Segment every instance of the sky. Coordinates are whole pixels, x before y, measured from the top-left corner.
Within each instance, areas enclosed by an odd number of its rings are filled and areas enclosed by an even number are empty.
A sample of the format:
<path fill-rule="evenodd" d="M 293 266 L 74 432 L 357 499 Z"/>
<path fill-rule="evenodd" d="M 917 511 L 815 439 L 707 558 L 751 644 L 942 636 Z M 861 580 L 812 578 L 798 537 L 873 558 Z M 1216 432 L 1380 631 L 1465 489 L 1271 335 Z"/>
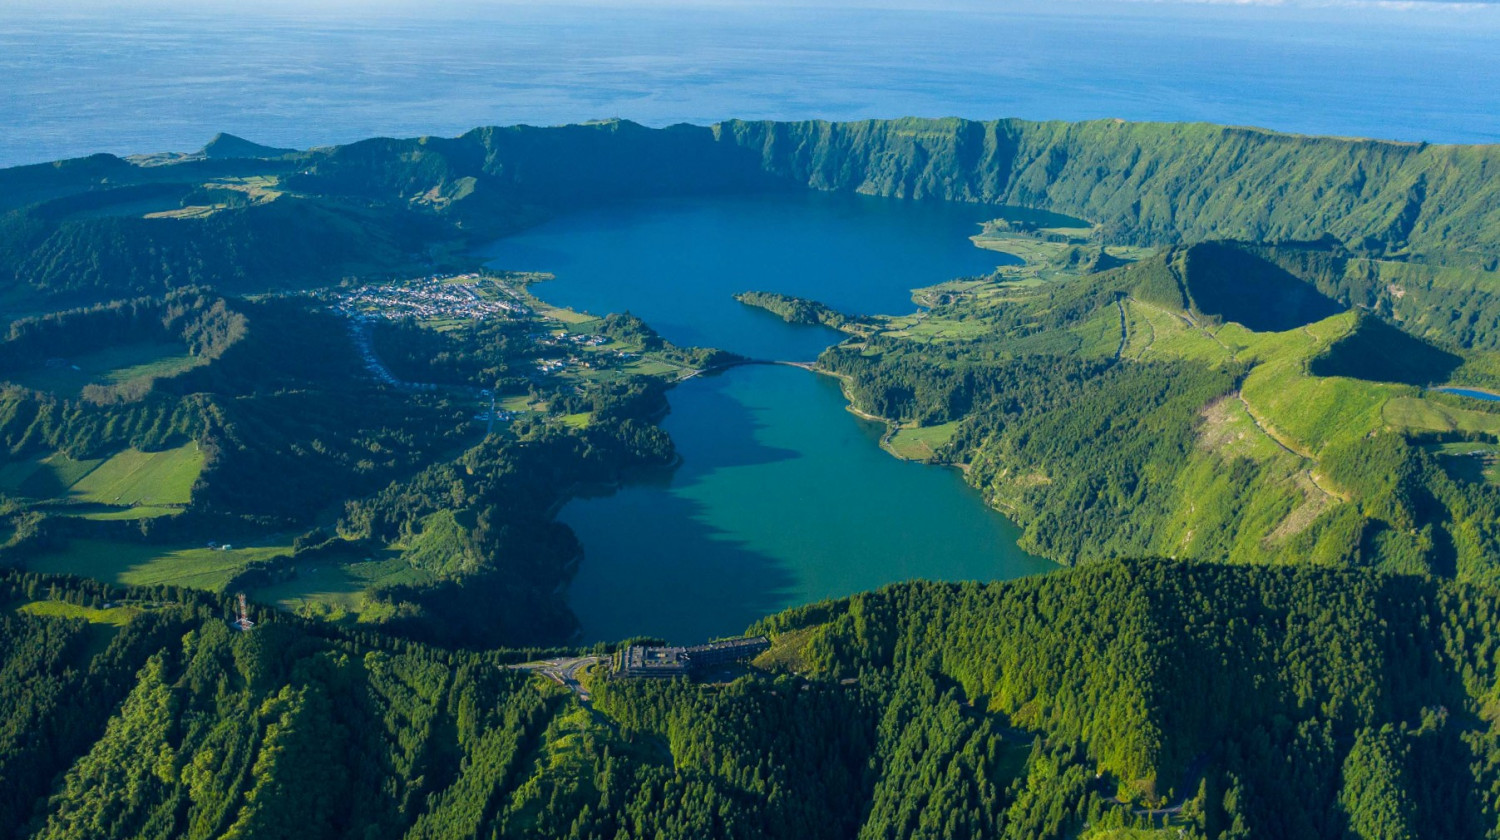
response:
<path fill-rule="evenodd" d="M 1033 9 L 1065 14 L 1070 6 L 1082 13 L 1107 5 L 1173 5 L 1258 6 L 1276 8 L 1355 8 L 1428 11 L 1443 9 L 1459 12 L 1491 11 L 1500 6 L 1500 0 L 1043 0 L 1039 2 L 1021 2 L 1017 0 L 441 0 L 257 0 L 252 4 L 240 0 L 7 0 L 0 8 L 0 21 L 9 13 L 67 14 L 117 10 L 168 9 L 201 11 L 216 9 L 231 10 L 237 14 L 289 14 L 411 12 L 442 14 L 484 7 L 517 6 L 589 6 L 623 8 L 815 8 L 936 10 L 985 12 L 998 8 Z"/>

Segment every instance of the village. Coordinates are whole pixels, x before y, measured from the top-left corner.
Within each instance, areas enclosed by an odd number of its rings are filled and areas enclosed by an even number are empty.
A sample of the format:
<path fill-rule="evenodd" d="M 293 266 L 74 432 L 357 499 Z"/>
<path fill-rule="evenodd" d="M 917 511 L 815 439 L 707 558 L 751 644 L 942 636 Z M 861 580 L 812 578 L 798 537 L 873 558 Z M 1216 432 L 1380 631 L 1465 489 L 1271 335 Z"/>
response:
<path fill-rule="evenodd" d="M 332 301 L 334 310 L 352 318 L 442 320 L 471 320 L 493 318 L 526 318 L 534 313 L 515 290 L 493 278 L 477 273 L 466 273 L 457 275 L 435 275 L 394 283 L 368 284 L 332 293 Z"/>
<path fill-rule="evenodd" d="M 595 378 L 648 363 L 633 345 L 620 345 L 610 336 L 579 330 L 579 314 L 554 308 L 528 294 L 527 283 L 550 279 L 552 275 L 519 272 L 473 272 L 458 274 L 438 274 L 392 282 L 363 284 L 315 293 L 333 311 L 346 318 L 351 338 L 371 376 L 387 385 L 415 392 L 448 390 L 452 387 L 399 378 L 376 353 L 373 329 L 380 322 L 413 320 L 438 330 L 455 328 L 466 322 L 501 319 L 530 325 L 526 338 L 535 350 L 526 361 L 530 381 L 539 382 L 556 377 Z M 497 423 L 507 423 L 529 408 L 528 400 L 507 399 L 508 407 L 502 407 L 496 394 L 488 389 L 473 388 L 473 395 L 478 405 L 473 419 L 493 432 Z M 582 315 L 584 323 L 594 319 Z"/>

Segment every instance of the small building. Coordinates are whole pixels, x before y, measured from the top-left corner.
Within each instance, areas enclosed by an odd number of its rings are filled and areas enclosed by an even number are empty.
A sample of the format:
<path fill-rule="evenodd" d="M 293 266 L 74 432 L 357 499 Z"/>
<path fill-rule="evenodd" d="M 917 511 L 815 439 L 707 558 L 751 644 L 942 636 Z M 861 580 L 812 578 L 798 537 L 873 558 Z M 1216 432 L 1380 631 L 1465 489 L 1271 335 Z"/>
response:
<path fill-rule="evenodd" d="M 627 678 L 666 678 L 694 676 L 704 670 L 751 658 L 771 647 L 769 641 L 764 635 L 719 641 L 690 647 L 632 645 L 617 654 L 614 669 L 616 676 Z"/>

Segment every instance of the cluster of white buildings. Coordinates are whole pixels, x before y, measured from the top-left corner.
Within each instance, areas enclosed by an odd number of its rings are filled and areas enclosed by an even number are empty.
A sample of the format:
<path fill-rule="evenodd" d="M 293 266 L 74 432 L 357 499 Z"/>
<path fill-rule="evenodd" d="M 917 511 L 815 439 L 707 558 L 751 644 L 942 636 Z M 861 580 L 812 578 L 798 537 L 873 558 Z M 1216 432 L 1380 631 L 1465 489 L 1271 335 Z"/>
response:
<path fill-rule="evenodd" d="M 334 303 L 335 310 L 349 317 L 369 317 L 397 320 L 406 318 L 429 319 L 482 319 L 498 317 L 508 318 L 529 316 L 532 310 L 510 294 L 499 299 L 481 294 L 480 283 L 494 283 L 476 274 L 425 277 L 396 284 L 367 285 L 338 293 Z M 503 290 L 496 283 L 496 292 Z"/>

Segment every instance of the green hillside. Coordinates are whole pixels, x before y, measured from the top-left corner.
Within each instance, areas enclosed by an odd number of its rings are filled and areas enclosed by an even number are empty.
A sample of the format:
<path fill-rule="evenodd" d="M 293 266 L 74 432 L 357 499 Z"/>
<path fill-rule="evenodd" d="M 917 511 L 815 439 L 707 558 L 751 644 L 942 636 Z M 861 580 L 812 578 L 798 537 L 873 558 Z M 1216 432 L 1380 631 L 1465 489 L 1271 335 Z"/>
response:
<path fill-rule="evenodd" d="M 137 505 L 186 505 L 190 500 L 191 490 L 203 466 L 204 457 L 199 445 L 191 444 L 179 448 L 152 453 L 126 450 L 111 457 L 69 487 L 69 495 L 83 502 L 132 506 Z"/>
<path fill-rule="evenodd" d="M 171 587 L 133 588 L 0 572 L 0 832 L 27 838 L 243 837 L 360 838 L 534 837 L 539 838 L 1045 838 L 1176 837 L 1495 837 L 1494 622 L 1500 603 L 1489 589 L 1367 573 L 1140 561 L 987 586 L 907 584 L 766 619 L 759 628 L 775 639 L 761 666 L 726 684 L 612 680 L 588 671 L 589 704 L 546 678 L 507 667 L 525 653 L 444 651 L 255 610 L 253 631 L 230 630 L 228 602 Z"/>
<path fill-rule="evenodd" d="M 7 463 L 0 470 L 0 491 L 39 505 L 60 504 L 75 508 L 80 515 L 95 516 L 113 512 L 119 517 L 153 516 L 179 511 L 191 502 L 192 490 L 204 466 L 205 456 L 197 443 L 152 453 L 128 448 L 103 459 L 74 460 L 61 451 L 39 458 Z"/>
<path fill-rule="evenodd" d="M 1420 388 L 1489 373 L 1488 353 L 1444 350 L 1363 312 L 1342 312 L 1308 280 L 1271 261 L 1255 245 L 1209 243 L 1163 250 L 1127 266 L 1098 273 L 1063 268 L 1040 284 L 1030 268 L 1002 268 L 993 278 L 918 292 L 935 304 L 928 312 L 891 319 L 823 354 L 819 364 L 843 377 L 854 405 L 900 426 L 892 444 L 919 439 L 925 429 L 941 430 L 944 444 L 923 454 L 926 459 L 966 464 L 968 480 L 1025 529 L 1021 545 L 1064 564 L 1153 555 L 1212 561 L 1271 563 L 1318 562 L 1495 580 L 1500 549 L 1487 535 L 1500 510 L 1500 497 L 1487 481 L 1461 478 L 1423 448 L 1433 440 L 1500 440 L 1500 414 L 1488 405 Z"/>
<path fill-rule="evenodd" d="M 1314 241 L 1332 235 L 1360 259 L 1395 261 L 1379 271 L 1403 272 L 1406 262 L 1494 272 L 1500 207 L 1489 171 L 1497 165 L 1495 146 L 1445 146 L 1302 136 L 1201 124 L 928 120 L 906 119 L 847 123 L 730 123 L 650 129 L 620 120 L 549 128 L 478 128 L 458 138 L 380 139 L 292 154 L 246 145 L 257 156 L 185 161 L 166 166 L 136 167 L 105 156 L 59 166 L 0 169 L 0 190 L 15 196 L 0 223 L 0 281 L 17 301 L 98 300 L 206 283 L 245 290 L 331 284 L 350 274 L 386 274 L 426 247 L 481 241 L 566 210 L 624 199 L 798 187 L 898 197 L 1019 205 L 1089 220 L 1099 241 L 1119 245 L 1165 245 L 1221 238 L 1261 242 Z"/>
<path fill-rule="evenodd" d="M 935 198 L 1037 207 L 1096 222 L 1107 239 L 1158 245 L 1209 239 L 1312 240 L 1329 233 L 1349 244 L 1378 250 L 1476 251 L 1494 256 L 1499 213 L 1493 180 L 1483 175 L 1500 154 L 1494 146 L 1443 146 L 1279 134 L 1263 130 L 1199 124 L 1130 123 L 1113 119 L 1076 123 L 907 119 L 845 123 L 773 123 L 730 121 L 715 128 L 721 140 L 756 152 L 765 170 L 812 187 L 908 198 Z"/>

